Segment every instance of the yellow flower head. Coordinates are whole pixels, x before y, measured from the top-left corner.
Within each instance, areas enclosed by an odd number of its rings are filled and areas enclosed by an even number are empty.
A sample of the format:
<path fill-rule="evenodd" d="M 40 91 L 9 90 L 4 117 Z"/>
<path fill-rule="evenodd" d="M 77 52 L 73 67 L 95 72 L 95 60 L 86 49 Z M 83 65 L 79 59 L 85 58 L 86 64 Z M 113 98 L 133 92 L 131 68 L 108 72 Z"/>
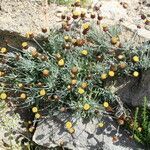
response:
<path fill-rule="evenodd" d="M 72 128 L 72 124 L 69 120 L 67 123 L 66 121 L 65 127 L 68 129 Z"/>
<path fill-rule="evenodd" d="M 23 85 L 24 84 L 20 83 L 19 82 L 18 87 L 22 88 L 20 87 L 23 87 Z"/>
<path fill-rule="evenodd" d="M 90 25 L 89 23 L 84 23 L 82 26 L 82 27 L 84 30 L 89 29 Z"/>
<path fill-rule="evenodd" d="M 42 96 L 46 95 L 46 93 L 45 89 L 41 89 L 43 90 L 40 90 L 40 96 Z"/>
<path fill-rule="evenodd" d="M 43 72 L 42 72 L 44 76 L 48 76 L 49 74 L 49 70 L 45 69 L 44 68 Z"/>
<path fill-rule="evenodd" d="M 65 37 L 64 35 L 64 40 L 67 41 L 71 38 L 70 37 L 66 35 Z"/>
<path fill-rule="evenodd" d="M 139 76 L 139 72 L 135 71 L 134 70 L 133 75 L 134 77 L 138 77 Z"/>
<path fill-rule="evenodd" d="M 108 73 L 110 77 L 114 77 L 115 74 L 114 71 L 109 71 L 109 73 Z"/>
<path fill-rule="evenodd" d="M 106 28 L 109 26 L 106 24 L 101 24 L 100 27 L 101 29 Z"/>
<path fill-rule="evenodd" d="M 74 85 L 78 82 L 77 81 L 76 79 L 72 79 L 71 84 Z"/>
<path fill-rule="evenodd" d="M 87 82 L 83 82 L 81 86 L 83 89 L 87 88 L 88 84 Z"/>
<path fill-rule="evenodd" d="M 25 99 L 26 98 L 26 94 L 24 93 L 23 92 L 20 96 L 21 99 Z"/>
<path fill-rule="evenodd" d="M 140 127 L 138 127 L 138 131 L 141 132 L 142 130 L 142 128 Z"/>
<path fill-rule="evenodd" d="M 58 53 L 54 56 L 58 59 L 61 59 L 61 55 Z"/>
<path fill-rule="evenodd" d="M 80 0 L 76 0 L 76 2 L 80 2 Z"/>
<path fill-rule="evenodd" d="M 30 38 L 33 34 L 33 32 L 27 32 L 26 34 L 26 38 Z"/>
<path fill-rule="evenodd" d="M 107 74 L 106 73 L 102 73 L 104 74 L 101 74 L 101 79 L 104 80 L 107 78 Z"/>
<path fill-rule="evenodd" d="M 122 60 L 122 58 L 123 60 L 125 56 L 120 54 L 119 56 L 118 54 L 118 59 Z"/>
<path fill-rule="evenodd" d="M 117 44 L 117 43 L 119 39 L 118 37 L 112 37 L 111 40 L 112 45 L 113 44 Z"/>
<path fill-rule="evenodd" d="M 28 131 L 32 133 L 34 129 L 35 128 L 31 127 L 27 130 L 30 130 Z"/>
<path fill-rule="evenodd" d="M 60 59 L 58 62 L 58 64 L 60 67 L 64 66 L 64 59 Z"/>
<path fill-rule="evenodd" d="M 38 108 L 37 107 L 33 107 L 32 110 L 33 114 L 34 113 L 38 112 Z"/>
<path fill-rule="evenodd" d="M 1 53 L 7 53 L 7 49 L 3 47 L 2 49 L 1 47 Z"/>
<path fill-rule="evenodd" d="M 86 111 L 90 109 L 90 105 L 86 103 L 83 107 L 84 110 Z"/>
<path fill-rule="evenodd" d="M 5 73 L 2 71 L 0 71 L 0 77 L 2 77 Z"/>
<path fill-rule="evenodd" d="M 73 128 L 69 128 L 68 131 L 69 133 L 73 134 L 75 131 L 75 129 Z"/>
<path fill-rule="evenodd" d="M 87 10 L 88 9 L 82 8 L 81 10 L 81 14 L 86 14 Z"/>
<path fill-rule="evenodd" d="M 78 87 L 78 92 L 79 94 L 83 94 L 85 92 L 84 89 L 80 87 L 79 89 Z"/>
<path fill-rule="evenodd" d="M 109 103 L 108 102 L 104 102 L 103 105 L 105 108 L 109 107 Z"/>
<path fill-rule="evenodd" d="M 35 116 L 36 119 L 38 119 L 42 116 L 38 113 L 36 113 Z"/>
<path fill-rule="evenodd" d="M 134 56 L 133 59 L 134 62 L 139 62 L 139 57 L 138 56 Z"/>
<path fill-rule="evenodd" d="M 5 100 L 7 97 L 6 93 L 1 93 L 0 95 L 0 99 Z"/>
<path fill-rule="evenodd" d="M 27 42 L 23 42 L 22 45 L 23 49 L 24 48 L 28 46 L 28 43 Z"/>
<path fill-rule="evenodd" d="M 32 122 L 30 121 L 28 121 L 28 124 L 32 124 Z"/>
<path fill-rule="evenodd" d="M 104 125 L 103 121 L 102 123 L 101 121 L 98 125 L 99 128 L 102 128 Z"/>
<path fill-rule="evenodd" d="M 88 51 L 86 50 L 82 50 L 81 53 L 82 55 L 87 56 L 88 55 Z"/>
<path fill-rule="evenodd" d="M 78 10 L 74 10 L 76 11 L 73 11 L 73 16 L 80 16 L 81 14 L 82 13 Z"/>

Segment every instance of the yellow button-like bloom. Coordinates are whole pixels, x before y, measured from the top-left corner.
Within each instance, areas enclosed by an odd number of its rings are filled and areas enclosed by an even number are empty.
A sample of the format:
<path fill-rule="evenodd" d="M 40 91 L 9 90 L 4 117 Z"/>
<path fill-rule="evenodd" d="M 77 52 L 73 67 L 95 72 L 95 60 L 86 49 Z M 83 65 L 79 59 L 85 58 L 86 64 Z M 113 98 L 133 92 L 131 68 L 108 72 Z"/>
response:
<path fill-rule="evenodd" d="M 60 59 L 58 62 L 58 65 L 62 67 L 63 65 L 64 67 L 64 59 Z"/>
<path fill-rule="evenodd" d="M 104 125 L 103 121 L 102 123 L 101 121 L 98 125 L 98 127 L 102 128 Z"/>
<path fill-rule="evenodd" d="M 23 99 L 27 98 L 26 97 L 26 95 L 27 94 L 24 93 L 20 94 L 20 98 Z"/>
<path fill-rule="evenodd" d="M 69 120 L 67 123 L 66 121 L 65 127 L 68 129 L 72 128 L 72 124 Z"/>
<path fill-rule="evenodd" d="M 5 73 L 2 71 L 0 71 L 0 77 L 2 77 Z"/>
<path fill-rule="evenodd" d="M 81 53 L 82 55 L 87 56 L 88 55 L 88 51 L 86 50 L 82 50 Z"/>
<path fill-rule="evenodd" d="M 7 49 L 3 47 L 2 49 L 1 47 L 1 53 L 7 53 Z"/>
<path fill-rule="evenodd" d="M 79 89 L 78 87 L 78 92 L 79 94 L 83 94 L 85 92 L 84 89 L 80 87 Z"/>
<path fill-rule="evenodd" d="M 28 46 L 28 43 L 27 42 L 23 42 L 22 45 L 23 49 L 24 48 Z"/>
<path fill-rule="evenodd" d="M 27 130 L 30 130 L 28 131 L 32 133 L 34 129 L 35 128 L 31 127 Z"/>
<path fill-rule="evenodd" d="M 23 87 L 23 85 L 24 84 L 20 83 L 19 82 L 18 87 L 22 88 L 20 87 Z"/>
<path fill-rule="evenodd" d="M 74 78 L 71 82 L 72 85 L 75 85 L 77 82 L 76 78 L 75 80 Z"/>
<path fill-rule="evenodd" d="M 29 119 L 28 124 L 32 124 L 32 123 Z"/>
<path fill-rule="evenodd" d="M 73 12 L 73 16 L 80 16 L 81 14 L 81 12 L 77 10 L 76 10 L 74 11 Z"/>
<path fill-rule="evenodd" d="M 114 71 L 109 71 L 109 73 L 108 73 L 110 77 L 114 77 L 115 74 Z"/>
<path fill-rule="evenodd" d="M 88 110 L 90 109 L 90 105 L 89 104 L 85 104 L 83 107 L 83 109 L 87 111 Z"/>
<path fill-rule="evenodd" d="M 83 89 L 87 88 L 88 84 L 89 83 L 83 82 L 81 86 Z"/>
<path fill-rule="evenodd" d="M 75 131 L 75 129 L 74 128 L 70 128 L 68 129 L 69 133 L 73 134 Z"/>
<path fill-rule="evenodd" d="M 38 119 L 42 116 L 38 113 L 36 113 L 35 116 L 36 119 Z"/>
<path fill-rule="evenodd" d="M 111 39 L 111 43 L 115 45 L 115 43 L 116 45 L 119 39 L 116 37 L 112 37 Z"/>
<path fill-rule="evenodd" d="M 5 100 L 7 97 L 6 93 L 1 93 L 0 95 L 0 99 Z"/>
<path fill-rule="evenodd" d="M 109 107 L 109 103 L 108 102 L 104 102 L 103 105 L 105 108 Z"/>
<path fill-rule="evenodd" d="M 76 2 L 80 2 L 80 0 L 76 0 Z"/>
<path fill-rule="evenodd" d="M 26 35 L 27 38 L 30 38 L 33 34 L 33 32 L 27 32 Z"/>
<path fill-rule="evenodd" d="M 32 110 L 33 114 L 34 113 L 38 112 L 38 108 L 37 107 L 33 107 Z"/>
<path fill-rule="evenodd" d="M 139 57 L 138 56 L 134 56 L 133 59 L 134 62 L 139 62 Z"/>
<path fill-rule="evenodd" d="M 43 72 L 42 72 L 44 76 L 48 76 L 49 74 L 49 70 L 45 69 L 44 68 Z"/>
<path fill-rule="evenodd" d="M 86 14 L 87 10 L 88 9 L 82 8 L 81 10 L 81 14 Z"/>
<path fill-rule="evenodd" d="M 83 29 L 85 30 L 89 29 L 90 25 L 89 23 L 84 23 L 82 26 Z"/>
<path fill-rule="evenodd" d="M 64 35 L 64 40 L 67 41 L 71 38 L 70 37 L 66 35 L 65 37 Z"/>
<path fill-rule="evenodd" d="M 104 74 L 101 74 L 101 79 L 104 80 L 107 78 L 107 74 L 106 73 L 102 73 Z"/>
<path fill-rule="evenodd" d="M 42 96 L 46 95 L 46 93 L 45 89 L 41 89 L 43 90 L 40 90 L 40 96 Z"/>
<path fill-rule="evenodd" d="M 140 127 L 138 127 L 138 131 L 141 132 L 142 130 L 142 128 Z"/>
<path fill-rule="evenodd" d="M 133 75 L 134 77 L 138 77 L 139 76 L 139 72 L 135 71 L 134 70 Z"/>

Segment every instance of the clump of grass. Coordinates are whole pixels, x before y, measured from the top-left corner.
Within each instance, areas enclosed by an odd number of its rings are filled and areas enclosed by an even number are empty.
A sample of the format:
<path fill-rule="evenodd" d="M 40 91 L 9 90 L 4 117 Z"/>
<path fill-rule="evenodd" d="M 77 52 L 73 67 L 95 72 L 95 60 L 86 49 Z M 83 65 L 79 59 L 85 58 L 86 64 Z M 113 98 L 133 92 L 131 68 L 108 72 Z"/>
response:
<path fill-rule="evenodd" d="M 133 135 L 135 139 L 136 140 L 144 145 L 148 148 L 150 148 L 150 112 L 147 105 L 147 99 L 145 96 L 144 101 L 143 108 L 137 108 L 135 114 L 134 118 L 133 131 Z"/>

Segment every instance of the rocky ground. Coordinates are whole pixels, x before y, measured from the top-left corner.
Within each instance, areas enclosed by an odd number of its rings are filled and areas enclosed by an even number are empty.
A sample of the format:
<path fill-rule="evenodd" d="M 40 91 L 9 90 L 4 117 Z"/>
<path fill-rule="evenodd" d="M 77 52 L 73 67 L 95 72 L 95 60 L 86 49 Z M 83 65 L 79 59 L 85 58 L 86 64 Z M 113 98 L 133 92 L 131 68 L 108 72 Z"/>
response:
<path fill-rule="evenodd" d="M 46 0 L 34 0 L 30 1 L 26 0 L 0 0 L 0 47 L 6 46 L 6 41 L 10 43 L 11 45 L 16 46 L 20 45 L 20 42 L 27 40 L 24 35 L 28 32 L 33 32 L 36 38 L 41 40 L 43 37 L 47 37 L 49 32 L 49 28 L 51 29 L 59 25 L 60 20 L 59 15 L 67 8 L 63 6 L 57 6 L 56 4 L 52 4 L 48 5 Z M 112 133 L 117 132 L 117 126 L 113 123 L 111 119 L 107 122 L 105 130 L 99 131 L 95 130 L 95 124 L 97 124 L 97 121 L 90 122 L 85 125 L 80 119 L 76 128 L 77 132 L 74 136 L 70 136 L 62 127 L 60 124 L 58 127 L 58 122 L 61 122 L 63 118 L 58 117 L 54 120 L 51 118 L 38 125 L 38 126 L 33 137 L 33 141 L 40 145 L 48 147 L 55 147 L 59 145 L 63 142 L 64 146 L 70 149 L 78 150 L 88 150 L 99 149 L 112 150 L 116 149 L 120 150 L 135 149 L 143 149 L 138 145 L 134 141 L 130 140 L 128 135 L 126 135 L 126 131 L 120 132 L 120 136 L 122 137 L 120 141 L 115 141 L 115 144 L 113 143 L 112 138 Z M 150 40 L 150 25 L 145 23 L 145 16 L 149 21 L 150 17 L 150 1 L 134 0 L 104 0 L 99 2 L 102 4 L 101 10 L 102 16 L 104 16 L 103 24 L 116 24 L 120 23 L 120 27 L 121 25 L 125 31 L 123 36 L 127 39 L 132 37 L 136 32 L 138 42 L 143 41 L 141 42 Z M 148 80 L 147 76 L 143 77 L 142 90 L 137 88 L 131 98 L 130 89 L 133 86 L 129 84 L 122 90 L 128 90 L 129 96 L 132 104 L 135 105 L 139 104 L 139 95 L 142 96 L 144 95 L 140 93 L 148 94 L 150 93 L 149 89 L 150 89 Z M 5 132 L 4 130 L 0 130 L 1 142 L 3 144 L 2 139 Z M 123 95 L 124 91 L 119 92 L 126 102 L 126 99 Z M 48 31 L 46 34 L 42 32 L 42 29 L 47 29 Z M 131 101 L 136 99 L 134 98 L 138 96 L 138 101 Z M 100 1 L 96 0 L 93 2 L 96 3 Z M 142 91 L 146 91 L 143 89 L 148 89 L 145 93 Z M 2 144 L 0 144 L 0 149 L 2 149 Z M 8 140 L 5 141 L 8 142 Z"/>

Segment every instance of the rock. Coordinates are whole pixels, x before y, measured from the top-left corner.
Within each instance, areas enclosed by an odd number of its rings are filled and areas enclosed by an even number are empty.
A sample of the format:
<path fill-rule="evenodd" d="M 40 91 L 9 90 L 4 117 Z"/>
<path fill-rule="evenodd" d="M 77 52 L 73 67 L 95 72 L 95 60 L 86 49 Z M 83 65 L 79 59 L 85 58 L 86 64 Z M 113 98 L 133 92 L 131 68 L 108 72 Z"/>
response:
<path fill-rule="evenodd" d="M 27 32 L 33 32 L 36 38 L 39 39 L 43 40 L 45 37 L 46 39 L 49 34 L 50 30 L 49 30 L 45 33 L 42 32 L 42 28 L 45 29 L 52 29 L 60 26 L 60 13 L 67 9 L 66 7 L 62 6 L 57 6 L 56 4 L 52 4 L 48 5 L 45 0 L 45 1 L 41 0 L 35 1 L 37 0 L 33 0 L 29 2 L 27 1 L 17 0 L 11 1 L 13 0 L 1 0 L 0 7 L 0 22 L 1 20 L 0 29 L 0 43 L 1 47 L 6 45 L 6 41 L 9 41 L 12 45 L 16 46 L 20 44 L 20 41 L 28 40 L 24 37 Z M 137 0 L 129 1 L 131 0 L 126 0 L 125 2 L 129 5 L 129 9 L 124 9 L 122 5 L 120 5 L 120 1 L 116 0 L 105 0 L 101 1 L 95 0 L 94 4 L 95 3 L 99 2 L 102 4 L 101 11 L 101 15 L 105 18 L 100 22 L 102 23 L 110 25 L 118 24 L 118 21 L 123 18 L 126 22 L 122 25 L 133 32 L 135 31 L 136 26 L 135 22 L 139 22 L 140 16 L 138 12 L 139 11 L 145 14 L 149 14 L 149 10 L 147 6 L 144 6 L 140 7 Z M 143 37 L 147 39 L 149 39 L 149 32 L 146 26 L 146 29 L 142 29 L 138 30 L 138 35 Z M 138 7 L 138 11 L 135 10 L 136 7 Z M 127 23 L 131 21 L 130 25 Z"/>
<path fill-rule="evenodd" d="M 141 78 L 135 79 L 130 79 L 132 80 L 126 79 L 124 79 L 124 83 L 121 83 L 121 85 L 116 92 L 118 96 L 119 96 L 122 101 L 130 105 L 134 106 L 138 106 L 143 104 L 143 100 L 145 96 L 147 97 L 148 101 L 149 109 L 150 107 L 150 79 L 149 81 L 150 75 L 150 70 L 149 70 L 144 73 L 143 72 Z"/>
<path fill-rule="evenodd" d="M 122 18 L 128 18 L 127 11 L 127 10 L 122 7 L 119 2 L 115 1 L 103 1 L 101 2 L 102 6 L 100 10 L 101 10 L 101 15 L 104 16 L 109 19 L 114 20 L 118 20 Z"/>
<path fill-rule="evenodd" d="M 3 150 L 10 149 L 17 150 L 21 150 L 21 140 L 23 139 L 22 135 L 20 138 L 20 134 L 21 132 L 25 131 L 25 128 L 22 128 L 21 125 L 22 121 L 19 115 L 19 114 L 16 113 L 16 114 L 8 107 L 4 101 L 1 101 L 0 104 L 0 149 Z M 19 134 L 18 131 L 20 132 Z"/>
<path fill-rule="evenodd" d="M 1 20 L 0 26 L 0 30 L 3 31 L 8 31 L 11 33 L 16 33 L 21 35 L 22 36 L 26 36 L 24 35 L 28 32 L 32 32 L 38 37 L 45 35 L 42 31 L 41 29 L 44 28 L 48 28 L 46 29 L 53 28 L 55 23 L 55 27 L 56 27 L 60 19 L 54 14 L 58 11 L 61 11 L 63 7 L 58 6 L 54 4 L 48 5 L 47 5 L 46 1 L 41 0 L 35 1 L 34 0 L 29 2 L 30 1 L 14 0 L 1 0 L 0 7 L 1 7 L 0 12 L 0 22 Z"/>
<path fill-rule="evenodd" d="M 136 25 L 126 21 L 122 23 L 123 26 L 135 33 L 137 33 L 137 36 L 138 34 L 141 38 L 142 37 L 147 40 L 150 40 L 150 31 L 143 28 L 139 29 L 138 29 Z"/>
<path fill-rule="evenodd" d="M 73 128 L 74 126 L 75 132 L 72 134 L 68 133 L 64 126 L 65 126 L 65 124 L 70 118 L 69 116 L 65 114 L 60 114 L 62 115 L 55 116 L 52 118 L 47 119 L 38 124 L 38 125 L 33 136 L 33 141 L 39 145 L 44 146 L 50 148 L 60 146 L 63 142 L 63 147 L 68 149 L 75 150 L 120 150 L 120 149 L 124 150 L 140 148 L 133 140 L 129 140 L 127 133 L 125 135 L 125 131 L 121 133 L 121 132 L 118 133 L 119 139 L 120 140 L 114 143 L 113 144 L 112 137 L 112 136 L 117 135 L 117 126 L 114 121 L 110 118 L 105 118 L 104 121 L 105 123 L 103 128 L 98 128 L 98 120 L 94 119 L 90 121 L 79 119 L 78 120 L 74 119 L 73 118 L 74 122 Z"/>

